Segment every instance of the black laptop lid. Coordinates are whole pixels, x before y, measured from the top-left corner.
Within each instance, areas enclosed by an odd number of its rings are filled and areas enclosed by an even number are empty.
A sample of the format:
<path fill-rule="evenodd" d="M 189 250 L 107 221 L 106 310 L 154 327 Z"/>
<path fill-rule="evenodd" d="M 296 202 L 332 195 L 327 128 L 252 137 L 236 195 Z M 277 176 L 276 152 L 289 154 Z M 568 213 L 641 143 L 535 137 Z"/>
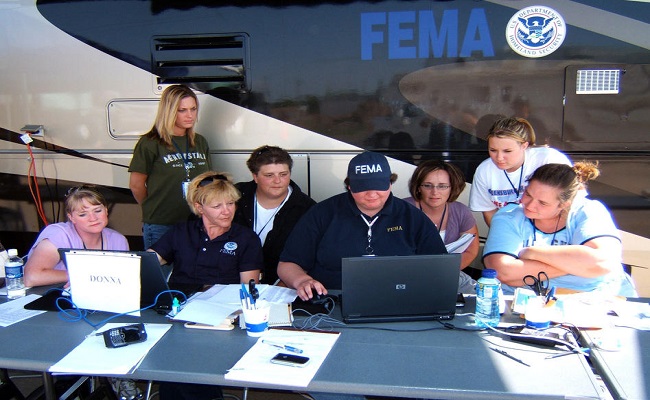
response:
<path fill-rule="evenodd" d="M 156 254 L 152 252 L 144 251 L 90 250 L 82 250 L 84 251 L 106 253 L 127 253 L 140 256 L 141 302 L 141 307 L 147 307 L 153 305 L 157 296 L 161 293 L 169 289 L 160 264 Z M 173 299 L 172 295 L 168 293 L 164 293 L 158 299 L 158 305 L 171 307 Z M 65 254 L 74 249 L 58 249 L 61 259 L 65 262 Z"/>
<path fill-rule="evenodd" d="M 441 254 L 435 255 L 391 256 L 387 257 L 358 257 L 342 259 L 342 298 L 341 302 L 344 321 L 348 323 L 363 322 L 381 322 L 450 319 L 455 315 L 460 267 L 460 254 Z"/>

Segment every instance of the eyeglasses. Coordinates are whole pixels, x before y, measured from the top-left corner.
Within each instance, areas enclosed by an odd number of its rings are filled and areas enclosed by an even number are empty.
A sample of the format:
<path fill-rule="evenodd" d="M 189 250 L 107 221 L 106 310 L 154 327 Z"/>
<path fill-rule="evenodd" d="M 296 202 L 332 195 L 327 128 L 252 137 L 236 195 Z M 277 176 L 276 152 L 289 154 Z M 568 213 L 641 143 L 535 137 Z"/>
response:
<path fill-rule="evenodd" d="M 227 177 L 221 174 L 217 174 L 217 175 L 210 176 L 203 179 L 199 182 L 198 187 L 203 187 L 208 185 L 218 180 L 223 181 L 228 181 Z"/>
<path fill-rule="evenodd" d="M 434 185 L 429 183 L 424 183 L 420 185 L 421 188 L 428 191 L 431 191 L 435 189 L 442 191 L 450 189 L 451 186 L 449 185 L 442 184 L 438 185 Z"/>
<path fill-rule="evenodd" d="M 97 191 L 96 187 L 93 185 L 80 185 L 82 186 L 73 187 L 69 188 L 65 195 L 66 199 L 67 198 L 81 191 L 91 191 L 96 193 Z"/>

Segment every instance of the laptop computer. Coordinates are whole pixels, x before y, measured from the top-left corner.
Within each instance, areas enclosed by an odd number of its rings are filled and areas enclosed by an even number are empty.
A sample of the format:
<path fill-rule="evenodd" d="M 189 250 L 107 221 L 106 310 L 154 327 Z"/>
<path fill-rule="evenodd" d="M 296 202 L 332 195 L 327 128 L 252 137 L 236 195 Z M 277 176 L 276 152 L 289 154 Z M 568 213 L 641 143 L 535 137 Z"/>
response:
<path fill-rule="evenodd" d="M 342 259 L 342 292 L 341 305 L 343 320 L 347 323 L 414 321 L 431 320 L 452 320 L 455 315 L 460 267 L 460 254 L 356 257 Z"/>

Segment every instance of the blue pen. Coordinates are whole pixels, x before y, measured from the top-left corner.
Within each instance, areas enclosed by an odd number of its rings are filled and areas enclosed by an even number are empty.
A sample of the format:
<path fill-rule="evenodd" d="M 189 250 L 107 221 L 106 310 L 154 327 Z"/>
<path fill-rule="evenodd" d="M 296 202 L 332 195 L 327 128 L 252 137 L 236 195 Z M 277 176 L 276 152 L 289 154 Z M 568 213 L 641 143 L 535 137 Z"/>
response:
<path fill-rule="evenodd" d="M 247 309 L 251 309 L 250 298 L 250 296 L 245 287 L 244 282 L 240 285 L 242 286 L 240 290 L 240 296 L 242 304 L 242 307 Z"/>
<path fill-rule="evenodd" d="M 555 286 L 551 286 L 545 300 L 546 304 L 547 303 L 551 300 L 555 300 L 555 296 L 554 296 L 556 289 L 556 287 Z"/>
<path fill-rule="evenodd" d="M 292 346 L 277 343 L 266 340 L 262 340 L 263 343 L 271 346 L 289 351 L 295 353 L 299 354 L 303 353 L 303 350 Z"/>

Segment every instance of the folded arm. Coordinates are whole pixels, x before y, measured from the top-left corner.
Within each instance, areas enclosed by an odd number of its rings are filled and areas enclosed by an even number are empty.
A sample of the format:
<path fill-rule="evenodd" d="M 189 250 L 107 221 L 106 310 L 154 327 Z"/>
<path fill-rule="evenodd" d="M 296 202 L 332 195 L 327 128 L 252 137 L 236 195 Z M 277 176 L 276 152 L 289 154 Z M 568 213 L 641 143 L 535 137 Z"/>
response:
<path fill-rule="evenodd" d="M 522 250 L 519 255 L 520 259 L 535 261 L 553 266 L 567 274 L 588 278 L 598 277 L 607 274 L 616 268 L 620 268 L 622 247 L 621 242 L 617 239 L 613 237 L 601 237 L 590 240 L 581 245 L 541 246 L 528 247 Z"/>
<path fill-rule="evenodd" d="M 543 271 L 551 278 L 566 275 L 566 272 L 539 261 L 517 258 L 506 254 L 495 253 L 487 256 L 483 259 L 486 268 L 495 269 L 498 274 L 498 279 L 502 282 L 510 286 L 517 287 L 523 286 L 523 276 L 530 275 L 536 276 L 538 272 Z"/>

